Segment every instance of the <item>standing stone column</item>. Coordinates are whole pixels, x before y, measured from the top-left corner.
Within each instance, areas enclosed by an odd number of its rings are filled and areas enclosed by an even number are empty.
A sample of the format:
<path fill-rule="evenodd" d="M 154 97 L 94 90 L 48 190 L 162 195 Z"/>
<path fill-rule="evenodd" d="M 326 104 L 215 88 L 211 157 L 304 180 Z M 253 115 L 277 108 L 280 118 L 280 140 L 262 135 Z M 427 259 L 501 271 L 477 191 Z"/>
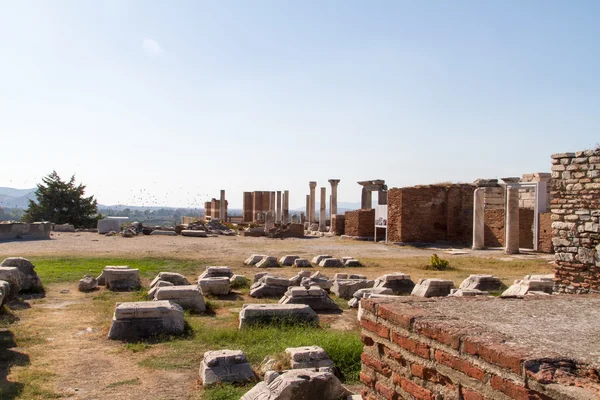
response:
<path fill-rule="evenodd" d="M 321 186 L 320 191 L 321 189 L 320 198 L 320 205 L 319 226 L 319 231 L 322 232 L 326 232 L 326 188 Z"/>
<path fill-rule="evenodd" d="M 226 208 L 225 201 L 225 190 L 221 190 L 220 193 L 220 204 L 219 215 L 220 219 L 224 222 L 227 222 Z"/>
<path fill-rule="evenodd" d="M 316 222 L 316 207 L 315 190 L 317 183 L 318 182 L 311 181 L 310 183 L 309 181 L 310 195 L 310 215 L 308 216 L 310 224 L 311 223 Z"/>
<path fill-rule="evenodd" d="M 273 211 L 273 219 L 275 220 L 276 201 L 276 192 L 272 191 L 274 192 L 270 192 L 270 198 L 269 207 L 269 211 Z"/>
<path fill-rule="evenodd" d="M 283 192 L 283 196 L 282 203 L 283 201 L 282 219 L 282 223 L 284 224 L 288 224 L 289 222 L 289 192 L 290 191 L 286 190 Z"/>
<path fill-rule="evenodd" d="M 506 245 L 505 250 L 505 254 L 515 254 L 519 253 L 519 187 L 507 186 L 507 195 L 505 233 L 505 241 Z"/>
<path fill-rule="evenodd" d="M 304 222 L 309 222 L 310 224 L 310 195 L 306 195 L 306 208 L 305 215 L 306 221 Z"/>
<path fill-rule="evenodd" d="M 337 188 L 340 181 L 340 179 L 331 179 L 327 181 L 331 184 L 331 194 L 330 211 L 330 215 L 334 215 L 337 214 Z"/>
<path fill-rule="evenodd" d="M 361 197 L 361 209 L 365 209 L 368 210 L 372 209 L 372 192 L 365 187 L 363 187 Z"/>
<path fill-rule="evenodd" d="M 276 194 L 276 217 L 275 219 L 276 223 L 281 223 L 282 219 L 282 206 L 281 199 L 282 201 L 281 195 L 282 195 L 281 191 L 277 191 Z"/>
<path fill-rule="evenodd" d="M 387 205 L 387 190 L 379 190 L 378 193 L 378 205 Z"/>
<path fill-rule="evenodd" d="M 474 192 L 473 222 L 473 239 L 472 250 L 480 250 L 485 247 L 484 243 L 485 217 L 485 188 L 477 188 Z"/>

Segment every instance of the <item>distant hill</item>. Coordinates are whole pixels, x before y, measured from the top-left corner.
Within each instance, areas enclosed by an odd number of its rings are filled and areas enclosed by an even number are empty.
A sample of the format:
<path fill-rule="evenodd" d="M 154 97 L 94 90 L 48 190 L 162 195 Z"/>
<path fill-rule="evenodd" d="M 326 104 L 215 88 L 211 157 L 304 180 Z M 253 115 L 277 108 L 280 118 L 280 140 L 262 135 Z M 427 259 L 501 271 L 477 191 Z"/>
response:
<path fill-rule="evenodd" d="M 0 207 L 5 208 L 27 208 L 29 199 L 35 199 L 35 192 L 36 188 L 28 189 L 17 189 L 4 187 L 0 187 Z"/>

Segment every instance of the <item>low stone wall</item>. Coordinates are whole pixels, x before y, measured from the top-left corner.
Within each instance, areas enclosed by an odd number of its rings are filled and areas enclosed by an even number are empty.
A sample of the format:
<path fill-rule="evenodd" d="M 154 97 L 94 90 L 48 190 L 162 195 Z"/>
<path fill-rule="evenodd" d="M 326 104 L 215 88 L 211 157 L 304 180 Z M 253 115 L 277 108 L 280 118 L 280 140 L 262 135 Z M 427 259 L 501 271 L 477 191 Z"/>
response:
<path fill-rule="evenodd" d="M 52 225 L 49 223 L 36 222 L 31 224 L 25 223 L 0 223 L 0 241 L 4 241 L 22 239 L 34 240 L 45 239 L 50 239 Z"/>
<path fill-rule="evenodd" d="M 334 234 L 339 236 L 344 235 L 345 231 L 345 215 L 339 214 L 335 214 L 331 216 L 331 225 L 330 232 L 334 233 Z"/>
<path fill-rule="evenodd" d="M 345 226 L 344 235 L 352 237 L 369 238 L 373 238 L 375 233 L 375 209 L 367 210 L 361 210 L 347 211 L 345 214 Z"/>
<path fill-rule="evenodd" d="M 517 326 L 530 310 L 528 306 L 538 315 L 546 307 L 550 310 L 574 308 L 581 311 L 587 307 L 585 299 L 574 299 L 561 296 L 547 296 L 548 300 L 542 299 L 531 302 L 526 300 L 476 299 L 446 299 L 440 300 L 405 298 L 399 300 L 383 299 L 362 299 L 361 339 L 364 344 L 360 379 L 364 386 L 361 394 L 365 400 L 420 399 L 459 399 L 464 400 L 505 399 L 591 399 L 599 396 L 598 370 L 588 364 L 579 361 L 571 354 L 558 354 L 568 346 L 568 338 L 562 337 L 562 349 L 553 348 L 551 336 L 548 343 L 542 343 L 523 329 L 514 329 L 517 334 L 529 337 L 528 345 L 520 345 L 520 338 L 510 336 L 495 330 L 495 322 L 503 312 L 510 313 L 513 305 L 519 316 L 509 320 Z M 560 329 L 566 333 L 569 329 L 569 319 L 566 314 Z M 575 342 L 577 335 L 586 334 L 583 327 L 570 340 Z M 469 318 L 483 322 L 474 324 Z M 543 329 L 538 323 L 533 329 Z M 588 351 L 599 350 L 593 346 Z M 480 314 L 492 314 L 489 318 Z M 554 300 L 562 303 L 553 305 Z M 459 310 L 457 315 L 452 309 Z M 583 355 L 586 349 L 580 349 Z"/>

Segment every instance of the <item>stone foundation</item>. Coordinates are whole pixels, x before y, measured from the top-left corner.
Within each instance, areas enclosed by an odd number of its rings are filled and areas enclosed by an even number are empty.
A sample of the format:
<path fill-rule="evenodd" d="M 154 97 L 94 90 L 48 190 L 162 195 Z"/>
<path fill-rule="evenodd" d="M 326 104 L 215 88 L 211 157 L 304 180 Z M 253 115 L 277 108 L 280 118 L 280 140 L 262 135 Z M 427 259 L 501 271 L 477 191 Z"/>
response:
<path fill-rule="evenodd" d="M 51 231 L 51 223 L 36 222 L 31 224 L 25 223 L 0 223 L 0 241 L 17 240 L 26 239 L 31 240 L 50 239 Z"/>

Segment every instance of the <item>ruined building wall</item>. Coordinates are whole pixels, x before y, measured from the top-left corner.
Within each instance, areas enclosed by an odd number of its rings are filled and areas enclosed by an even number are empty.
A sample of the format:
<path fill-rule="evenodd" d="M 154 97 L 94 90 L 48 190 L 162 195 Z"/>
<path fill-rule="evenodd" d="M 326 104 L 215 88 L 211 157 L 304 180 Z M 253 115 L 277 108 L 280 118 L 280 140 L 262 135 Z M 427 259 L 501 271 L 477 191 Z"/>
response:
<path fill-rule="evenodd" d="M 243 212 L 242 217 L 243 217 L 242 221 L 245 223 L 249 223 L 253 222 L 253 197 L 252 192 L 243 192 Z"/>
<path fill-rule="evenodd" d="M 366 238 L 373 238 L 375 231 L 374 224 L 375 226 L 375 209 L 369 210 L 361 210 L 347 211 L 345 214 L 345 227 L 344 234 L 348 236 Z"/>
<path fill-rule="evenodd" d="M 388 240 L 392 242 L 425 242 L 448 241 L 468 244 L 472 241 L 473 207 L 473 194 L 475 187 L 469 184 L 460 184 L 456 185 L 438 185 L 420 186 L 405 188 L 393 188 L 388 191 Z"/>
<path fill-rule="evenodd" d="M 545 213 L 540 213 L 540 222 L 538 251 L 545 253 L 553 253 L 554 251 L 552 241 L 553 232 L 552 227 L 552 212 L 547 212 Z"/>
<path fill-rule="evenodd" d="M 555 251 L 556 268 L 555 273 L 555 289 L 561 292 L 577 293 L 600 292 L 600 149 L 572 153 L 562 153 L 552 155 L 552 213 L 553 243 Z"/>

